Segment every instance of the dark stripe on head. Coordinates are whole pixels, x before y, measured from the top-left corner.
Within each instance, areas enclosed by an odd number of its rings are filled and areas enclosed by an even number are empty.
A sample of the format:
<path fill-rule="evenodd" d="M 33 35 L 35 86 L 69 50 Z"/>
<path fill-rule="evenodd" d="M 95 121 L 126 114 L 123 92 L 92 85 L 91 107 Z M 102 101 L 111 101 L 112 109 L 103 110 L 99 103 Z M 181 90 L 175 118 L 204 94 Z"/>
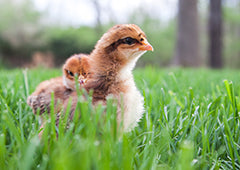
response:
<path fill-rule="evenodd" d="M 125 37 L 127 38 L 120 39 L 117 41 L 111 44 L 110 46 L 106 47 L 106 51 L 109 52 L 111 52 L 117 49 L 117 47 L 121 44 L 126 44 L 131 45 L 137 43 L 139 43 L 138 40 L 130 37 Z"/>

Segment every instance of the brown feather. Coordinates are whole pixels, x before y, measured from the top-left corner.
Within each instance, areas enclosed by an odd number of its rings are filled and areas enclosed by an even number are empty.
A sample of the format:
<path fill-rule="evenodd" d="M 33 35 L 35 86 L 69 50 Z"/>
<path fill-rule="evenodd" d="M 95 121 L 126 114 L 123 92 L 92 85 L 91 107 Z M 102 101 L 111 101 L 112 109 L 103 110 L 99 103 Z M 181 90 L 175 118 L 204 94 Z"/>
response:
<path fill-rule="evenodd" d="M 152 50 L 152 48 L 146 39 L 145 33 L 137 26 L 133 24 L 123 24 L 121 25 L 117 25 L 108 30 L 101 38 L 97 43 L 94 49 L 90 55 L 91 60 L 89 62 L 90 68 L 90 72 L 94 73 L 88 82 L 85 87 L 88 90 L 93 89 L 93 104 L 100 102 L 105 103 L 108 96 L 113 96 L 118 102 L 118 108 L 117 115 L 120 122 L 122 120 L 121 116 L 121 102 L 123 99 L 124 111 L 123 109 L 124 115 L 126 120 L 123 120 L 125 123 L 125 129 L 128 129 L 131 125 L 135 126 L 137 121 L 140 119 L 143 113 L 143 98 L 135 86 L 132 73 L 131 72 L 135 65 L 138 59 L 146 50 L 142 51 L 139 49 L 147 44 L 149 48 L 147 50 Z M 129 38 L 133 42 L 130 42 L 126 39 Z M 136 101 L 132 101 L 132 98 L 136 98 Z M 136 114 L 135 116 L 128 114 Z M 136 119 L 134 120 L 127 120 L 128 119 Z M 130 106 L 132 105 L 138 105 L 136 106 Z"/>
<path fill-rule="evenodd" d="M 27 101 L 28 105 L 32 107 L 34 113 L 36 114 L 38 109 L 42 115 L 45 112 L 49 113 L 50 111 L 51 97 L 52 92 L 54 96 L 54 108 L 56 113 L 60 112 L 63 109 L 65 109 L 64 106 L 67 106 L 68 101 L 70 96 L 75 99 L 72 105 L 72 108 L 75 108 L 77 96 L 75 90 L 73 89 L 68 88 L 66 85 L 70 86 L 72 86 L 68 84 L 70 81 L 75 88 L 75 81 L 74 76 L 70 76 L 67 72 L 67 70 L 72 72 L 73 74 L 77 74 L 79 78 L 81 75 L 85 79 L 86 79 L 90 77 L 89 71 L 88 56 L 84 54 L 77 54 L 79 55 L 74 55 L 69 58 L 65 63 L 63 67 L 63 70 L 64 78 L 62 77 L 53 78 L 49 80 L 44 81 L 39 84 L 34 92 L 28 97 Z M 65 84 L 64 83 L 64 79 L 68 79 L 69 81 Z"/>

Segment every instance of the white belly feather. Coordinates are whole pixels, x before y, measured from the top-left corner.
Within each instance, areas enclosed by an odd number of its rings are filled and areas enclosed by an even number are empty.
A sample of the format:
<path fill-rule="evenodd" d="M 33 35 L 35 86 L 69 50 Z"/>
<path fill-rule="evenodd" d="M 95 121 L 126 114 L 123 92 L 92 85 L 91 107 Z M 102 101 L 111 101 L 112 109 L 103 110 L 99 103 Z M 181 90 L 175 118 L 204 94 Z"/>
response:
<path fill-rule="evenodd" d="M 132 83 L 133 85 L 129 87 L 129 89 L 123 96 L 124 112 L 123 123 L 124 127 L 124 131 L 128 131 L 135 127 L 141 119 L 144 112 L 144 101 L 143 97 L 136 87 L 133 81 Z"/>

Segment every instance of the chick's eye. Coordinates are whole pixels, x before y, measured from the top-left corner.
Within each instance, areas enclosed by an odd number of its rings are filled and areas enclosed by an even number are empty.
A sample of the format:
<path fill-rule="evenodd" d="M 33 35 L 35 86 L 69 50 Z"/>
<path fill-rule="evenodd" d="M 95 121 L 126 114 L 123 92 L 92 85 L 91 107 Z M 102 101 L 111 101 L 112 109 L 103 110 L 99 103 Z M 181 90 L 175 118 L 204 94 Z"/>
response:
<path fill-rule="evenodd" d="M 134 44 L 136 41 L 136 40 L 130 37 L 128 37 L 124 39 L 124 43 L 130 45 Z"/>
<path fill-rule="evenodd" d="M 67 70 L 67 72 L 70 76 L 74 76 L 74 75 L 71 71 Z"/>

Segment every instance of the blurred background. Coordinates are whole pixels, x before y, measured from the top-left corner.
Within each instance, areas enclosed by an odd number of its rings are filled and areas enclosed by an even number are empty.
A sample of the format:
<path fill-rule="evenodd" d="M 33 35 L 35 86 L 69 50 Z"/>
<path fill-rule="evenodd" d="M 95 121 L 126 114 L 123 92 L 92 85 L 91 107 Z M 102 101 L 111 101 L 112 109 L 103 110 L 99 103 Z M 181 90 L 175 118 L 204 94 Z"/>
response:
<path fill-rule="evenodd" d="M 126 23 L 134 23 L 140 26 L 147 36 L 149 42 L 154 46 L 154 52 L 147 52 L 138 62 L 139 67 L 150 65 L 165 67 L 172 66 L 195 67 L 226 68 L 240 68 L 240 0 L 120 0 L 50 0 L 0 0 L 0 67 L 8 68 L 21 67 L 34 67 L 38 66 L 49 67 L 59 67 L 71 55 L 77 53 L 90 53 L 94 47 L 95 44 L 102 34 L 115 24 Z"/>

